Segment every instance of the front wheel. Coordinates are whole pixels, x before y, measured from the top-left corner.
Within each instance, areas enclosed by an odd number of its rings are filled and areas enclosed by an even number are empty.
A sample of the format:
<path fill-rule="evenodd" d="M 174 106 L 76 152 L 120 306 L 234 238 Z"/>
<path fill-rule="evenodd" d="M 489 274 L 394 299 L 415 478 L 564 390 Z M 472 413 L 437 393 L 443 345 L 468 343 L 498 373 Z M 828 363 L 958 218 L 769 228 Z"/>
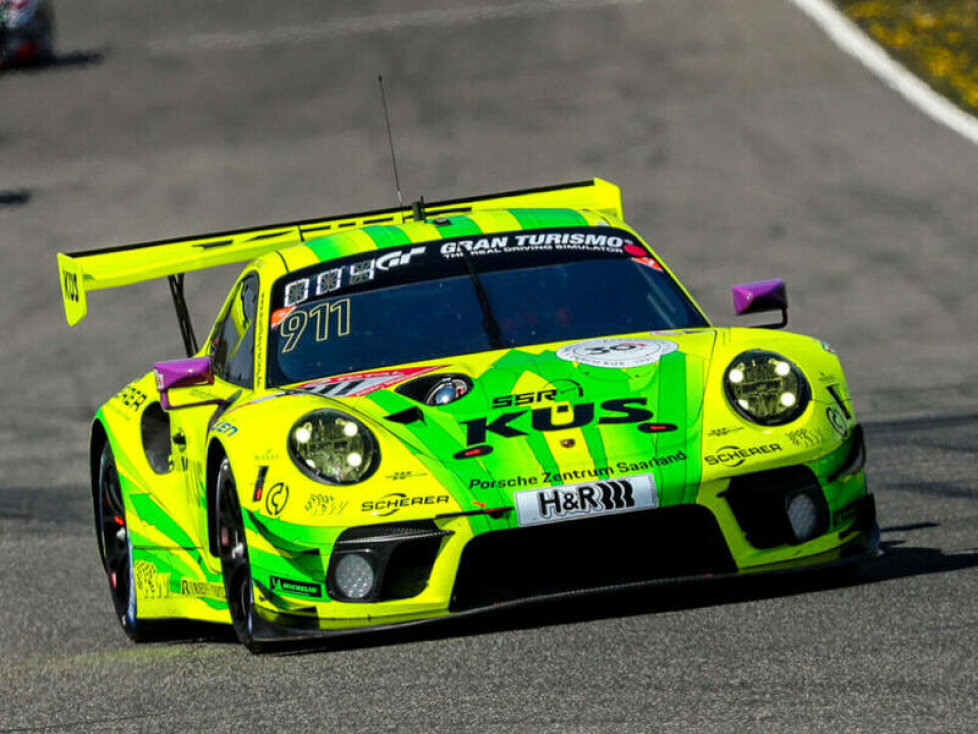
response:
<path fill-rule="evenodd" d="M 253 587 L 246 540 L 239 500 L 229 460 L 225 457 L 221 463 L 217 477 L 218 523 L 218 545 L 228 606 L 234 630 L 240 642 L 253 652 L 260 652 L 263 646 L 254 637 L 256 614 L 254 607 Z"/>

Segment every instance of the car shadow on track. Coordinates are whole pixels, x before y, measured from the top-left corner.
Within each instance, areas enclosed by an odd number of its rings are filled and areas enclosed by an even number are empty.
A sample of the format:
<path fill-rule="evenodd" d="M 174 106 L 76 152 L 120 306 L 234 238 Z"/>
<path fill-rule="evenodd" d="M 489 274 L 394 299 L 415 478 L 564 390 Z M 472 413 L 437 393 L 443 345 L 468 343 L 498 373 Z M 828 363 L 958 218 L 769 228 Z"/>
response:
<path fill-rule="evenodd" d="M 13 73 L 24 74 L 34 74 L 58 69 L 91 66 L 102 62 L 105 56 L 105 52 L 101 50 L 81 50 L 61 54 L 57 54 L 49 58 L 16 65 L 10 65 L 0 68 L 0 75 Z"/>
<path fill-rule="evenodd" d="M 923 575 L 958 571 L 978 566 L 978 548 L 948 554 L 937 548 L 907 546 L 905 537 L 886 537 L 939 527 L 937 523 L 925 522 L 909 525 L 882 528 L 881 554 L 855 569 L 849 568 L 801 572 L 770 577 L 749 577 L 696 582 L 674 587 L 664 586 L 576 598 L 572 601 L 546 601 L 459 618 L 448 618 L 424 624 L 342 635 L 314 641 L 301 641 L 266 647 L 266 652 L 280 657 L 364 649 L 588 622 L 687 610 L 838 590 Z M 155 643 L 182 644 L 192 642 L 237 644 L 231 627 L 201 623 L 167 623 L 154 632 Z"/>
<path fill-rule="evenodd" d="M 580 598 L 570 602 L 543 602 L 529 606 L 486 613 L 459 619 L 448 618 L 432 624 L 337 637 L 314 643 L 288 644 L 269 651 L 283 656 L 366 648 L 595 621 L 600 620 L 654 614 L 807 594 L 872 584 L 921 575 L 957 571 L 978 566 L 978 549 L 950 555 L 936 548 L 907 547 L 902 539 L 883 541 L 880 555 L 856 569 L 802 572 L 774 577 L 750 577 L 699 582 L 678 587 L 663 587 Z M 918 525 L 884 529 L 884 533 L 936 527 L 932 522 Z"/>
<path fill-rule="evenodd" d="M 9 207 L 14 207 L 23 206 L 29 203 L 32 197 L 32 191 L 25 189 L 13 189 L 9 190 L 0 190 L 0 208 Z"/>

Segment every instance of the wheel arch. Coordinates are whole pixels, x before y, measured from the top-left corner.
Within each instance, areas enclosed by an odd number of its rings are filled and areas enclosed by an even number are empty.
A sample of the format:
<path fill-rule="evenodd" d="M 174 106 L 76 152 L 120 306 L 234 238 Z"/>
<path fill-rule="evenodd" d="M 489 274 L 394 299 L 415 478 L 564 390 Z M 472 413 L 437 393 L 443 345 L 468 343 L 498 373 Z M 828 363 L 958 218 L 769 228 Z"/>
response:
<path fill-rule="evenodd" d="M 101 454 L 108 440 L 108 434 L 101 420 L 96 418 L 92 425 L 90 439 L 90 480 L 94 522 L 98 530 L 99 516 L 99 487 Z M 100 555 L 100 559 L 104 554 L 101 533 L 96 532 L 96 536 Z"/>
<path fill-rule="evenodd" d="M 227 452 L 224 446 L 218 439 L 214 438 L 208 444 L 206 459 L 206 502 L 208 537 L 208 547 L 211 554 L 215 557 L 219 556 L 217 532 L 218 517 L 217 478 L 221 463 L 227 456 Z"/>

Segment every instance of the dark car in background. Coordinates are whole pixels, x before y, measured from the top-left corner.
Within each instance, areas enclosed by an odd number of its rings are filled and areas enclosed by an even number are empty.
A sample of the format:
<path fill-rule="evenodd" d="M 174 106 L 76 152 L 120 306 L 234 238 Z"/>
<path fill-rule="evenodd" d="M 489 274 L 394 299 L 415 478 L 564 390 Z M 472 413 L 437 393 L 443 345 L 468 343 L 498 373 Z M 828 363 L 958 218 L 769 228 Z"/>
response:
<path fill-rule="evenodd" d="M 0 67 L 13 67 L 48 62 L 53 56 L 54 12 L 51 0 L 0 0 Z"/>

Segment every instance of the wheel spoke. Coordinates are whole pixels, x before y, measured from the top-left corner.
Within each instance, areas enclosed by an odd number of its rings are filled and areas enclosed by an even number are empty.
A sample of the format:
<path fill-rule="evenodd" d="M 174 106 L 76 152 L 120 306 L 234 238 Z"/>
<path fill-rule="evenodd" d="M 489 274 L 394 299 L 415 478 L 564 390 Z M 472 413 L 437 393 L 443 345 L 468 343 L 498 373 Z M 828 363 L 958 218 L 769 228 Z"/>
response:
<path fill-rule="evenodd" d="M 101 465 L 100 490 L 102 510 L 101 525 L 104 550 L 108 565 L 115 570 L 128 554 L 127 533 L 124 508 L 114 466 L 109 453 L 102 454 Z"/>
<path fill-rule="evenodd" d="M 104 500 L 103 505 L 106 511 L 106 516 L 119 517 L 121 519 L 124 514 L 124 508 L 121 497 L 117 497 L 113 491 L 114 488 L 106 488 L 103 494 Z"/>
<path fill-rule="evenodd" d="M 117 471 L 108 453 L 103 453 L 100 465 L 100 492 L 102 499 L 103 511 L 106 515 L 124 518 L 124 506 L 121 494 L 121 488 L 119 484 Z"/>

